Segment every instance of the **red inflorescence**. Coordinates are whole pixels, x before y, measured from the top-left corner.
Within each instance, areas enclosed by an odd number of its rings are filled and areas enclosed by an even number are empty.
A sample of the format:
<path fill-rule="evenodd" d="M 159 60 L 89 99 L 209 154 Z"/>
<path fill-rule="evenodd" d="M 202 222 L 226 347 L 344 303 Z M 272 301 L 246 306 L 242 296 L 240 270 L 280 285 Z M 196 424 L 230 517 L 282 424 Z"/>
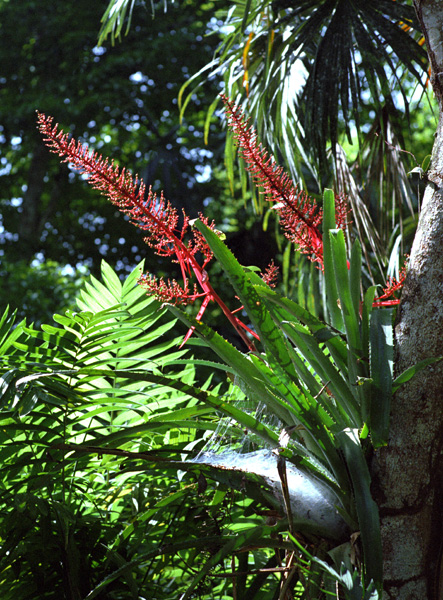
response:
<path fill-rule="evenodd" d="M 185 285 L 183 289 L 187 289 L 187 277 L 196 270 L 200 273 L 213 256 L 202 235 L 196 230 L 189 231 L 189 218 L 183 212 L 183 224 L 179 228 L 179 216 L 177 211 L 164 197 L 153 192 L 151 188 L 147 190 L 143 180 L 123 169 L 94 152 L 89 152 L 88 146 L 69 138 L 57 125 L 53 126 L 53 119 L 38 112 L 38 125 L 46 143 L 51 150 L 79 171 L 88 175 L 88 182 L 103 194 L 124 213 L 128 215 L 132 223 L 145 233 L 145 241 L 160 256 L 175 256 L 181 267 Z M 199 265 L 195 259 L 196 253 L 201 253 L 204 258 L 203 266 Z M 208 224 L 206 219 L 205 224 L 212 228 L 215 224 Z M 184 239 L 188 233 L 188 241 Z"/>
<path fill-rule="evenodd" d="M 274 263 L 273 259 L 266 269 L 264 273 L 261 274 L 262 279 L 269 287 L 273 288 L 276 286 L 278 277 L 279 269 Z"/>
<path fill-rule="evenodd" d="M 194 284 L 194 292 L 191 294 L 188 287 L 181 287 L 179 283 L 174 279 L 165 281 L 164 278 L 158 278 L 150 274 L 143 274 L 139 279 L 139 284 L 143 286 L 147 291 L 149 295 L 153 295 L 162 302 L 167 303 L 171 303 L 185 305 L 195 301 L 196 298 L 200 297 L 205 294 L 198 294 L 198 290 L 196 284 Z"/>
<path fill-rule="evenodd" d="M 373 307 L 385 307 L 398 305 L 400 303 L 400 299 L 396 297 L 396 293 L 400 291 L 403 286 L 406 277 L 407 271 L 407 262 L 401 270 L 399 276 L 398 280 L 392 277 L 387 281 L 387 286 L 383 290 L 383 294 L 376 299 L 373 303 Z"/>
<path fill-rule="evenodd" d="M 257 140 L 257 135 L 255 131 L 249 124 L 241 110 L 227 96 L 222 96 L 226 109 L 230 126 L 238 143 L 242 155 L 255 182 L 269 201 L 276 203 L 273 208 L 277 211 L 280 217 L 280 222 L 287 238 L 298 245 L 300 250 L 310 256 L 311 260 L 318 263 L 323 268 L 323 247 L 320 227 L 322 220 L 322 208 L 303 191 L 300 191 L 282 167 L 277 165 L 274 160 Z M 337 198 L 336 217 L 338 228 L 345 228 L 348 209 L 342 198 Z"/>
<path fill-rule="evenodd" d="M 249 330 L 224 303 L 212 287 L 205 267 L 214 256 L 205 239 L 197 229 L 190 227 L 189 217 L 183 212 L 181 226 L 178 212 L 162 195 L 157 195 L 151 188 L 147 189 L 143 181 L 95 152 L 90 152 L 88 147 L 72 139 L 55 125 L 52 118 L 38 112 L 38 126 L 49 149 L 82 173 L 87 174 L 89 183 L 98 190 L 130 218 L 131 222 L 145 233 L 145 241 L 158 255 L 170 257 L 180 265 L 183 279 L 182 286 L 175 281 L 160 279 L 150 275 L 142 276 L 140 282 L 148 292 L 164 302 L 184 305 L 200 298 L 202 302 L 197 319 L 201 318 L 210 301 L 215 301 L 250 349 L 254 350 L 254 345 L 244 332 Z M 248 123 L 240 109 L 223 95 L 229 122 L 249 171 L 267 200 L 275 203 L 273 207 L 278 213 L 285 235 L 323 269 L 323 247 L 321 230 L 322 208 L 304 192 L 299 190 L 287 173 L 280 167 L 257 140 L 256 132 Z M 400 302 L 394 295 L 402 286 L 405 275 L 405 268 L 398 282 L 391 280 L 383 295 L 374 302 L 374 306 L 388 306 Z M 337 227 L 346 228 L 348 209 L 344 198 L 336 197 L 336 217 Z M 272 262 L 261 278 L 269 285 L 274 287 L 278 269 Z M 197 284 L 190 292 L 189 279 L 194 274 L 202 291 L 198 293 Z M 200 213 L 199 219 L 213 231 L 215 226 Z M 191 329 L 185 339 L 191 334 Z"/>
<path fill-rule="evenodd" d="M 205 268 L 213 256 L 212 252 L 205 239 L 197 229 L 190 227 L 189 217 L 183 212 L 183 223 L 179 228 L 179 217 L 176 209 L 160 195 L 155 194 L 150 187 L 147 191 L 143 180 L 123 169 L 94 152 L 90 152 L 88 147 L 72 139 L 55 125 L 52 118 L 38 112 L 38 126 L 49 148 L 81 173 L 87 174 L 89 183 L 103 194 L 124 213 L 128 215 L 132 223 L 141 229 L 145 235 L 145 241 L 158 255 L 172 257 L 180 266 L 183 279 L 183 285 L 178 284 L 176 280 L 166 281 L 149 275 L 140 277 L 139 282 L 153 295 L 163 302 L 185 305 L 198 299 L 203 299 L 197 317 L 200 320 L 210 301 L 215 301 L 248 347 L 253 351 L 254 345 L 245 333 L 247 329 L 224 303 L 210 284 L 208 274 Z M 195 284 L 191 293 L 188 280 L 193 274 L 203 292 L 199 293 Z M 200 214 L 200 218 L 205 225 L 214 231 L 214 223 L 209 223 L 207 218 Z M 192 331 L 185 338 L 187 340 Z"/>

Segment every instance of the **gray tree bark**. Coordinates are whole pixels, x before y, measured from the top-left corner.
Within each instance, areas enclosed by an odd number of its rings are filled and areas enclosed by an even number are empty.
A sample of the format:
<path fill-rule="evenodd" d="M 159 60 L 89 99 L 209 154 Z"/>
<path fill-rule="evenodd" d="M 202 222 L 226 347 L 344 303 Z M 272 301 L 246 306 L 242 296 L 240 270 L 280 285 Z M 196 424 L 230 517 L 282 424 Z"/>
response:
<path fill-rule="evenodd" d="M 374 496 L 380 508 L 384 561 L 384 598 L 391 600 L 436 600 L 443 597 L 443 577 L 440 577 L 443 534 L 443 370 L 442 363 L 437 363 L 419 374 L 396 393 L 392 403 L 389 445 L 376 453 L 373 466 L 374 484 Z M 429 182 L 425 192 L 395 330 L 396 358 L 395 365 L 396 375 L 424 358 L 443 356 L 443 2 L 438 0 L 413 0 L 426 42 L 432 71 L 431 81 L 439 105 L 440 115 L 428 176 Z"/>

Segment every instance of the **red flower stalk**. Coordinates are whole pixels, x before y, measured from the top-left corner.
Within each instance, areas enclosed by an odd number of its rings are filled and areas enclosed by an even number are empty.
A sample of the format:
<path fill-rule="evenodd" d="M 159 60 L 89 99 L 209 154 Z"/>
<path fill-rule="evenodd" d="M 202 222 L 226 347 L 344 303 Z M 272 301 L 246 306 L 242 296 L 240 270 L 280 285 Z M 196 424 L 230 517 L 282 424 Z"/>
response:
<path fill-rule="evenodd" d="M 396 297 L 396 293 L 400 291 L 404 283 L 406 277 L 407 271 L 407 264 L 405 264 L 401 270 L 399 274 L 399 279 L 397 280 L 392 277 L 388 279 L 386 288 L 383 289 L 383 294 L 376 299 L 373 303 L 373 307 L 381 307 L 394 306 L 400 304 L 400 299 Z"/>
<path fill-rule="evenodd" d="M 276 203 L 273 208 L 278 211 L 283 229 L 286 237 L 298 245 L 302 252 L 308 254 L 313 262 L 317 262 L 323 268 L 323 250 L 322 235 L 319 227 L 322 221 L 322 208 L 303 191 L 300 191 L 282 167 L 277 165 L 275 161 L 258 141 L 256 132 L 249 124 L 240 108 L 224 95 L 222 95 L 228 117 L 229 123 L 240 148 L 241 153 L 256 184 L 266 196 L 267 200 Z M 345 228 L 347 209 L 343 199 L 337 198 L 336 207 L 337 227 Z"/>
<path fill-rule="evenodd" d="M 89 176 L 88 182 L 105 196 L 124 213 L 130 217 L 130 221 L 146 233 L 145 241 L 159 256 L 171 256 L 176 255 L 182 270 L 186 286 L 188 274 L 195 269 L 200 273 L 212 257 L 212 252 L 198 231 L 192 230 L 193 237 L 185 244 L 184 239 L 189 227 L 189 218 L 183 213 L 184 221 L 182 227 L 178 228 L 179 217 L 176 209 L 166 202 L 162 193 L 159 198 L 150 187 L 147 192 L 143 181 L 124 169 L 120 170 L 118 166 L 94 152 L 89 152 L 88 146 L 69 138 L 62 130 L 58 131 L 58 125 L 52 126 L 53 118 L 38 113 L 38 123 L 45 142 L 52 151 L 81 172 Z M 197 252 L 201 252 L 204 257 L 203 266 L 199 266 L 194 257 Z"/>
<path fill-rule="evenodd" d="M 175 257 L 175 261 L 179 263 L 183 278 L 183 288 L 175 280 L 166 282 L 162 279 L 158 280 L 152 276 L 142 276 L 139 281 L 148 291 L 162 301 L 178 304 L 183 304 L 204 298 L 196 319 L 200 320 L 210 300 L 217 303 L 250 350 L 255 350 L 254 345 L 244 332 L 247 328 L 229 309 L 211 286 L 205 268 L 212 257 L 212 252 L 202 235 L 195 229 L 189 230 L 190 221 L 188 216 L 183 212 L 183 226 L 178 227 L 179 216 L 176 209 L 166 202 L 162 194 L 158 197 L 151 189 L 147 190 L 143 180 L 123 169 L 94 152 L 89 152 L 89 147 L 73 140 L 55 125 L 52 118 L 38 112 L 38 126 L 49 149 L 82 173 L 87 174 L 89 183 L 103 194 L 124 213 L 130 217 L 130 221 L 145 232 L 145 241 L 158 255 Z M 203 292 L 199 293 L 195 284 L 192 295 L 189 290 L 188 279 L 194 274 Z M 198 216 L 210 228 L 215 229 L 202 214 Z M 201 265 L 196 258 L 198 252 L 204 257 Z M 192 328 L 185 338 L 185 342 L 192 333 Z"/>

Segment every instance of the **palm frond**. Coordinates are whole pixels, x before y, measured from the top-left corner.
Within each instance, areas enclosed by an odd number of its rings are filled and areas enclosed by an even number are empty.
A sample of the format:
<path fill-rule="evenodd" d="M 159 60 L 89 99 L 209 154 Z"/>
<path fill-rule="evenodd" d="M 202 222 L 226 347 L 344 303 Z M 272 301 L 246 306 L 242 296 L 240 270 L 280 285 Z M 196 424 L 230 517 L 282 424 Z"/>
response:
<path fill-rule="evenodd" d="M 124 36 L 129 32 L 136 0 L 109 0 L 109 3 L 101 20 L 102 25 L 99 32 L 98 45 L 101 46 L 107 39 L 109 35 L 113 46 L 116 39 L 120 38 L 124 28 Z M 165 12 L 168 6 L 168 0 L 162 0 L 162 2 L 157 2 L 150 0 L 150 7 L 153 18 L 156 10 L 161 5 Z M 174 3 L 174 0 L 169 0 L 171 4 Z"/>
<path fill-rule="evenodd" d="M 303 167 L 312 169 L 312 175 L 318 173 L 312 160 L 306 160 L 313 152 L 322 165 L 326 162 L 326 148 L 329 143 L 334 151 L 341 133 L 351 134 L 351 123 L 360 131 L 360 111 L 366 106 L 368 95 L 372 106 L 377 108 L 385 104 L 395 105 L 394 92 L 401 94 L 407 109 L 408 94 L 404 85 L 405 71 L 422 85 L 427 75 L 427 57 L 420 40 L 419 28 L 413 7 L 404 3 L 385 0 L 375 6 L 359 1 L 338 0 L 334 1 L 307 0 L 295 3 L 286 1 L 252 0 L 250 2 L 238 1 L 227 13 L 225 26 L 228 32 L 219 48 L 217 59 L 185 84 L 184 88 L 202 82 L 202 76 L 220 74 L 224 76 L 226 94 L 243 107 L 253 120 L 260 137 L 276 156 L 281 156 L 295 180 L 303 177 Z M 183 108 L 195 89 L 183 96 Z"/>

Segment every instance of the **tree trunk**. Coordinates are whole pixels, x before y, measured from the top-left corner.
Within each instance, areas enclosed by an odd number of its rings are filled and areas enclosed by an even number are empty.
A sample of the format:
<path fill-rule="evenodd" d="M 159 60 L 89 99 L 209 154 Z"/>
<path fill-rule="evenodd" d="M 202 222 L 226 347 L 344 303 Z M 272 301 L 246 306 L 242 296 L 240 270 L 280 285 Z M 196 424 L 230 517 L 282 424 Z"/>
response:
<path fill-rule="evenodd" d="M 397 392 L 392 403 L 389 446 L 377 452 L 373 465 L 374 495 L 380 509 L 384 558 L 385 598 L 403 600 L 436 600 L 443 597 L 443 578 L 439 577 L 443 536 L 443 461 L 441 456 L 443 444 L 443 373 L 442 362 L 428 367 Z M 424 198 L 411 254 L 408 273 L 398 313 L 395 331 L 396 353 L 395 369 L 397 374 L 424 358 L 443 356 L 443 93 L 443 3 L 435 0 L 415 0 L 414 4 L 425 37 L 432 70 L 432 85 L 439 104 L 440 116 Z"/>

